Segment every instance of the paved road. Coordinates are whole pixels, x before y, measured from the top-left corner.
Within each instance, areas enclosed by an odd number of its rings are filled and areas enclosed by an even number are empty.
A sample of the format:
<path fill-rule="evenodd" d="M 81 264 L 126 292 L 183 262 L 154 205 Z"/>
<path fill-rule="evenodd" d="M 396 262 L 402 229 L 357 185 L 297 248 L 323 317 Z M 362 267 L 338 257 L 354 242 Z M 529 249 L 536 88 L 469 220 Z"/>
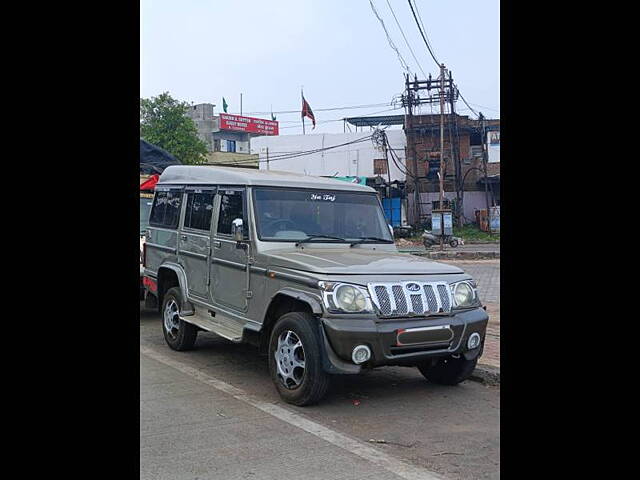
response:
<path fill-rule="evenodd" d="M 438 260 L 438 262 L 451 264 L 458 266 L 471 275 L 478 283 L 478 292 L 482 301 L 490 303 L 500 303 L 500 259 L 494 260 L 457 261 L 449 260 Z"/>
<path fill-rule="evenodd" d="M 140 325 L 140 458 L 142 479 L 277 479 L 286 478 L 325 479 L 372 479 L 430 478 L 429 471 L 451 479 L 499 479 L 499 389 L 468 381 L 456 387 L 447 387 L 430 384 L 414 368 L 386 367 L 358 376 L 338 377 L 323 403 L 312 407 L 300 408 L 281 403 L 268 375 L 267 359 L 250 346 L 233 344 L 212 334 L 200 332 L 194 352 L 174 352 L 164 345 L 158 313 L 142 310 Z M 387 442 L 371 444 L 370 439 Z"/>

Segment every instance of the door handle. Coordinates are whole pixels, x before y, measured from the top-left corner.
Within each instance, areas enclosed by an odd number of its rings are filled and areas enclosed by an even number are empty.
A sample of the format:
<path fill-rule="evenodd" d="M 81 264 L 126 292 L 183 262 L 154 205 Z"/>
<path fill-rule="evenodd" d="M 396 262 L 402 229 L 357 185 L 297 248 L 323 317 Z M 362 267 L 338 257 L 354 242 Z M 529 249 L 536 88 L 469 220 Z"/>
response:
<path fill-rule="evenodd" d="M 187 235 L 182 235 L 180 236 L 181 240 L 186 241 L 187 239 Z"/>

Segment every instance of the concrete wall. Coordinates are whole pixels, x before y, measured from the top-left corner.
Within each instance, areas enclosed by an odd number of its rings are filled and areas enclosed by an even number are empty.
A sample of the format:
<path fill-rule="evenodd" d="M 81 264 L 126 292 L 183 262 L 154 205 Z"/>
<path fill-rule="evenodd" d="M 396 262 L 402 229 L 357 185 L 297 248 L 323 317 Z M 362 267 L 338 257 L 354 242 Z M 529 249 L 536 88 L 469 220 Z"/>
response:
<path fill-rule="evenodd" d="M 288 159 L 278 159 L 278 156 L 291 153 L 319 149 L 342 144 L 370 136 L 372 131 L 335 134 L 317 134 L 268 136 L 258 137 L 251 140 L 251 153 L 260 155 L 260 169 L 266 169 L 266 149 L 269 148 L 269 169 L 295 172 L 321 176 L 374 176 L 374 159 L 384 158 L 383 152 L 377 149 L 370 140 L 311 154 Z M 400 129 L 393 130 L 387 129 L 389 144 L 399 158 L 404 164 L 406 142 L 404 131 Z M 405 180 L 405 174 L 395 166 L 390 156 L 389 160 L 391 180 Z M 387 179 L 387 175 L 383 174 L 383 178 Z"/>

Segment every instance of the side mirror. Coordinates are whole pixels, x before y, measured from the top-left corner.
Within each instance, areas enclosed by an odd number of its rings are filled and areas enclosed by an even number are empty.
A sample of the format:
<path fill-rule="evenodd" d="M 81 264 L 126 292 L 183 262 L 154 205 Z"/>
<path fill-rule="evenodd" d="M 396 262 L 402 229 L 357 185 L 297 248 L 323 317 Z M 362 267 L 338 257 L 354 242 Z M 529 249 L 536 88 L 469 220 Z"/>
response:
<path fill-rule="evenodd" d="M 232 221 L 232 225 L 231 229 L 232 231 L 232 235 L 237 242 L 240 242 L 244 240 L 243 224 L 243 220 L 241 218 L 237 218 Z"/>

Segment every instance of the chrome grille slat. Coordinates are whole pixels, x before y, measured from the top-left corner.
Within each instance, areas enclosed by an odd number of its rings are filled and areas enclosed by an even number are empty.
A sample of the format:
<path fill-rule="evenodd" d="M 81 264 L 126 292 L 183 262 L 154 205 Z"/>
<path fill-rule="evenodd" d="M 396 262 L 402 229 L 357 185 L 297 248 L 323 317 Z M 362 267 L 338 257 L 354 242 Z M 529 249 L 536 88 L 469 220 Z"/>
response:
<path fill-rule="evenodd" d="M 429 315 L 441 313 L 450 313 L 452 304 L 451 292 L 448 283 L 444 282 L 405 281 L 401 282 L 368 283 L 368 291 L 381 316 L 390 317 L 398 316 Z M 407 285 L 411 285 L 411 290 L 407 289 Z"/>

